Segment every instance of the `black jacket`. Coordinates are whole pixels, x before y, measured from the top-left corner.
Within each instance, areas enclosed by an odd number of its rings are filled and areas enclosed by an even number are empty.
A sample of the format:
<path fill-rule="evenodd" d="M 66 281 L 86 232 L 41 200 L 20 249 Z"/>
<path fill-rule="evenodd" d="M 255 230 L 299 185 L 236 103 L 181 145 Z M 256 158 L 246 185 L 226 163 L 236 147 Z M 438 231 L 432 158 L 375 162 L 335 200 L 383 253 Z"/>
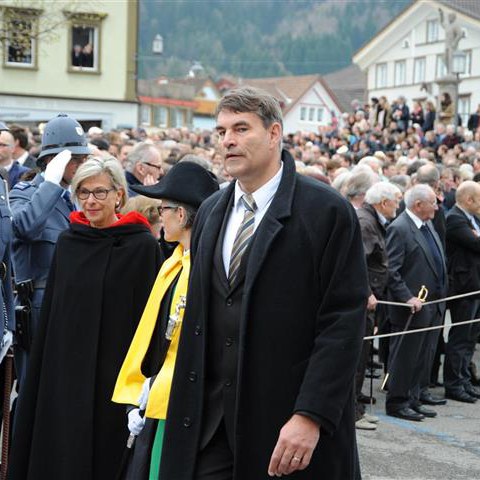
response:
<path fill-rule="evenodd" d="M 46 289 L 41 314 L 39 331 L 34 340 L 33 349 L 25 384 L 20 392 L 8 478 L 18 480 L 45 478 L 77 480 L 114 478 L 129 434 L 126 424 L 125 407 L 111 402 L 114 385 L 159 268 L 160 261 L 158 244 L 145 225 L 130 224 L 98 230 L 82 224 L 73 224 L 59 238 Z"/>
<path fill-rule="evenodd" d="M 240 312 L 238 379 L 234 417 L 234 480 L 266 479 L 269 461 L 281 429 L 295 411 L 310 412 L 322 420 L 321 438 L 307 470 L 293 474 L 292 479 L 324 478 L 331 480 L 346 480 L 358 478 L 353 401 L 353 381 L 365 327 L 364 316 L 368 291 L 366 270 L 359 226 L 354 210 L 337 192 L 320 182 L 296 174 L 292 157 L 283 151 L 284 170 L 280 184 L 271 204 L 256 232 L 248 257 Z M 216 243 L 234 187 L 233 183 L 205 201 L 199 210 L 192 238 L 193 261 L 186 309 L 166 423 L 160 479 L 192 480 L 200 439 L 205 388 L 205 356 L 210 344 L 209 327 L 212 270 Z"/>

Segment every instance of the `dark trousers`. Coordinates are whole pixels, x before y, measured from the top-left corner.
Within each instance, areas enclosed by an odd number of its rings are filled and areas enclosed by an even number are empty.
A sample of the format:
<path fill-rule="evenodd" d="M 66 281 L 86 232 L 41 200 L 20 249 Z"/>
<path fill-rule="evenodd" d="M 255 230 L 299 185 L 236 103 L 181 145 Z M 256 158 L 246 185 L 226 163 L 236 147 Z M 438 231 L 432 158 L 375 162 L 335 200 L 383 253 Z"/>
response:
<path fill-rule="evenodd" d="M 198 455 L 194 480 L 233 480 L 233 453 L 229 445 L 224 421 L 221 421 L 219 426 L 215 433 L 204 449 L 201 450 Z"/>
<path fill-rule="evenodd" d="M 463 391 L 466 386 L 469 386 L 471 381 L 469 369 L 469 365 L 472 359 L 477 339 L 480 332 L 480 323 L 475 323 L 451 328 L 449 332 L 448 341 L 446 348 L 444 374 L 444 383 L 446 391 L 456 392 Z M 450 307 L 452 324 L 480 317 L 480 300 L 476 299 L 466 298 L 452 302 Z"/>
<path fill-rule="evenodd" d="M 361 354 L 355 376 L 355 419 L 358 420 L 365 414 L 365 406 L 357 400 L 358 396 L 362 393 L 362 389 L 365 377 L 366 368 L 370 354 L 372 341 L 363 341 Z M 365 332 L 365 336 L 369 336 L 373 334 L 374 324 L 374 312 L 368 312 L 366 315 Z"/>

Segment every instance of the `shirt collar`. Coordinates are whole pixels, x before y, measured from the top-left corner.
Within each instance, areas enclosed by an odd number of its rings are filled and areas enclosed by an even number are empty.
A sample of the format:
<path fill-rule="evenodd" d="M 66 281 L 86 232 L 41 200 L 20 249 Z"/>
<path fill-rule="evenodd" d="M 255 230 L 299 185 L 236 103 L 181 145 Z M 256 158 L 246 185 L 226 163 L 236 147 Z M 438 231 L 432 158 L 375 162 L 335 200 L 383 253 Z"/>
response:
<path fill-rule="evenodd" d="M 16 159 L 19 163 L 21 165 L 23 165 L 26 160 L 27 159 L 29 154 L 28 151 L 26 151 Z"/>
<path fill-rule="evenodd" d="M 459 206 L 458 202 L 456 205 L 465 215 L 466 215 L 467 219 L 471 221 L 471 222 L 474 221 L 474 216 L 466 211 L 466 210 Z"/>
<path fill-rule="evenodd" d="M 407 214 L 412 220 L 415 224 L 418 229 L 420 229 L 424 224 L 423 220 L 422 220 L 407 208 L 405 210 Z"/>
<path fill-rule="evenodd" d="M 266 183 L 254 192 L 252 194 L 253 197 L 257 206 L 257 211 L 262 210 L 267 206 L 276 192 L 280 183 L 283 171 L 283 162 L 281 162 L 280 168 L 276 174 Z M 240 202 L 240 198 L 246 193 L 241 189 L 239 182 L 236 180 L 235 187 L 234 210 L 238 209 L 240 204 L 243 209 L 243 203 Z"/>
<path fill-rule="evenodd" d="M 382 226 L 385 226 L 388 222 L 388 221 L 381 213 L 376 210 L 376 213 Z"/>

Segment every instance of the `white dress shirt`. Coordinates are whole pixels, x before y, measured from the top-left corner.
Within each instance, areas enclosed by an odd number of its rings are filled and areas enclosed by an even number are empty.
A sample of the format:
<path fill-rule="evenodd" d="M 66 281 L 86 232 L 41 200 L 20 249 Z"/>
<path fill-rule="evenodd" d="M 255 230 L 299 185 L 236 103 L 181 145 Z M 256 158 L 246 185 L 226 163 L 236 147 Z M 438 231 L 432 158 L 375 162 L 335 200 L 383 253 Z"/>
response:
<path fill-rule="evenodd" d="M 418 229 L 419 229 L 423 226 L 425 222 L 422 220 L 407 208 L 405 210 L 407 214 L 413 221 Z"/>
<path fill-rule="evenodd" d="M 228 277 L 231 254 L 237 231 L 242 223 L 246 209 L 243 203 L 240 199 L 245 194 L 242 190 L 237 180 L 235 186 L 233 207 L 230 214 L 226 228 L 223 243 L 222 254 L 225 271 Z M 283 170 L 283 161 L 279 170 L 270 180 L 252 194 L 257 206 L 255 213 L 254 228 L 254 233 L 259 225 L 272 201 L 280 183 Z"/>

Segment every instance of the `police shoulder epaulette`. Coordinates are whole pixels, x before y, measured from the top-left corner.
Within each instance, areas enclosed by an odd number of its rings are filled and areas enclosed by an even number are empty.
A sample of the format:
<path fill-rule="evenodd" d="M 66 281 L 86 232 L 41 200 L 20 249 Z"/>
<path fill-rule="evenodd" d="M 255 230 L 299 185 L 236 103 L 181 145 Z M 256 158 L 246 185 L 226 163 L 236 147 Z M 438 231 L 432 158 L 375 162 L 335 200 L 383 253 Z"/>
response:
<path fill-rule="evenodd" d="M 32 183 L 28 181 L 23 181 L 16 183 L 12 190 L 16 190 L 15 189 L 23 191 L 24 190 L 32 186 Z"/>

